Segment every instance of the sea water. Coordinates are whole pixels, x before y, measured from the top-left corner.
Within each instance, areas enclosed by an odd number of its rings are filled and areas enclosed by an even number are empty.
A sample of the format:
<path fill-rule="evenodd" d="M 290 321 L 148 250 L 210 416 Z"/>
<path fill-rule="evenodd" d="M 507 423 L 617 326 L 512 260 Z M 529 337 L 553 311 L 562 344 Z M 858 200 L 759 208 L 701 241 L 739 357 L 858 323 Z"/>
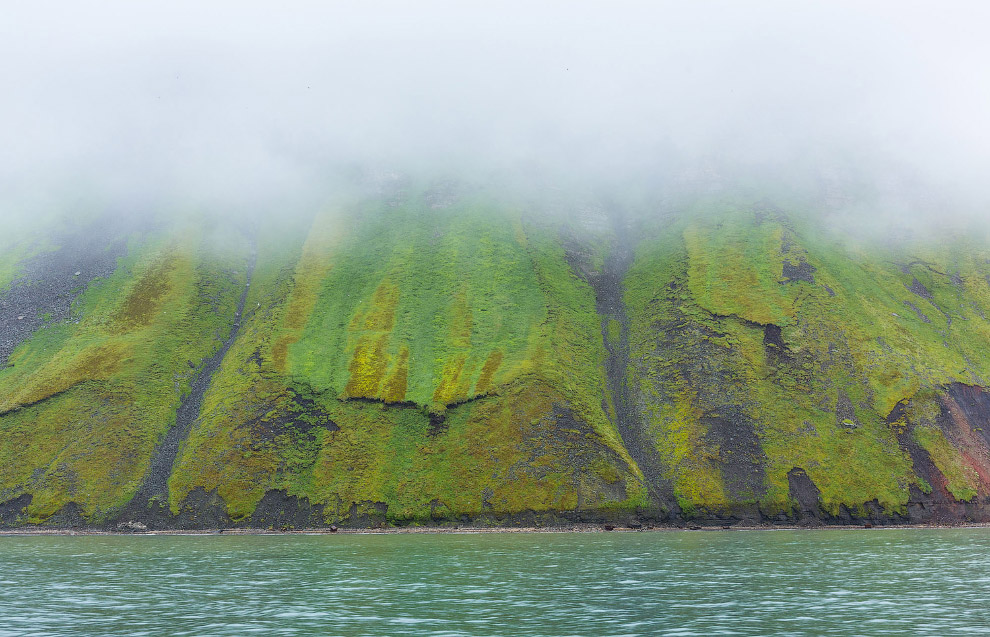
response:
<path fill-rule="evenodd" d="M 789 635 L 793 634 L 894 635 L 990 634 L 990 529 L 956 529 L 724 531 L 560 533 L 226 536 L 0 536 L 0 635 L 646 635 Z"/>

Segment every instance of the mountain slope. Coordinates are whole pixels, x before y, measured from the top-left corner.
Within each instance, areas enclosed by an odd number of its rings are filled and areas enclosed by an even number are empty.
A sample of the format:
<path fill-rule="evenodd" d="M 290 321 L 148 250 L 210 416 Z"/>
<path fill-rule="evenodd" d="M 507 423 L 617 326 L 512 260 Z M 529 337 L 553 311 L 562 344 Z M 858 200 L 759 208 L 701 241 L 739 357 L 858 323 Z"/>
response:
<path fill-rule="evenodd" d="M 297 226 L 267 218 L 233 227 L 191 215 L 129 225 L 95 220 L 8 244 L 0 264 L 0 308 L 6 365 L 0 378 L 0 523 L 108 526 L 139 522 L 156 527 L 288 526 L 575 520 L 632 522 L 895 521 L 987 519 L 990 480 L 990 400 L 984 392 L 990 370 L 983 354 L 990 340 L 990 256 L 984 235 L 951 233 L 893 240 L 845 237 L 829 231 L 829 218 L 742 197 L 704 200 L 677 207 L 576 197 L 548 206 L 521 198 L 514 202 L 443 183 L 331 206 Z"/>

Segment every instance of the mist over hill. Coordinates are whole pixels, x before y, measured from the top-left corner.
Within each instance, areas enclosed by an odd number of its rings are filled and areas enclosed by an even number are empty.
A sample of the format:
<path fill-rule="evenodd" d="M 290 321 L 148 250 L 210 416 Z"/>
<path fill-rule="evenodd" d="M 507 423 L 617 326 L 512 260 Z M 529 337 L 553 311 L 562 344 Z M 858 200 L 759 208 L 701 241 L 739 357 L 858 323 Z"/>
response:
<path fill-rule="evenodd" d="M 888 227 L 886 235 L 834 233 L 828 210 L 838 191 L 826 188 L 815 198 L 767 198 L 766 191 L 710 187 L 671 199 L 668 192 L 561 189 L 508 191 L 450 178 L 424 182 L 389 172 L 358 195 L 293 218 L 180 215 L 134 217 L 79 216 L 7 251 L 0 300 L 3 355 L 0 452 L 5 523 L 180 526 L 472 523 L 491 524 L 600 520 L 622 523 L 984 520 L 989 465 L 985 349 L 990 330 L 990 255 L 983 225 L 919 231 L 909 223 Z"/>
<path fill-rule="evenodd" d="M 990 250 L 985 179 L 990 160 L 983 5 L 807 4 L 553 5 L 483 9 L 440 3 L 350 9 L 301 3 L 279 12 L 236 5 L 18 7 L 0 29 L 0 78 L 8 88 L 0 114 L 0 289 L 0 524 L 126 528 L 603 522 L 620 524 L 905 522 L 986 520 L 990 514 L 990 372 L 984 356 L 990 337 Z"/>

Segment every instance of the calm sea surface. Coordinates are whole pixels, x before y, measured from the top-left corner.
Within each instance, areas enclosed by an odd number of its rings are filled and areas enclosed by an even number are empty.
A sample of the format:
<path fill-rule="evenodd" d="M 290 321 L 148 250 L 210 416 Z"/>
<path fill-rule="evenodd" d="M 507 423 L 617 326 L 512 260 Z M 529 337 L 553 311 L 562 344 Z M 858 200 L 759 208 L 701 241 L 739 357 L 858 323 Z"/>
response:
<path fill-rule="evenodd" d="M 926 530 L 873 530 L 852 530 L 438 535 L 0 537 L 0 635 L 241 635 L 253 633 L 280 635 L 632 635 L 909 634 L 942 635 L 990 633 L 990 529 Z"/>

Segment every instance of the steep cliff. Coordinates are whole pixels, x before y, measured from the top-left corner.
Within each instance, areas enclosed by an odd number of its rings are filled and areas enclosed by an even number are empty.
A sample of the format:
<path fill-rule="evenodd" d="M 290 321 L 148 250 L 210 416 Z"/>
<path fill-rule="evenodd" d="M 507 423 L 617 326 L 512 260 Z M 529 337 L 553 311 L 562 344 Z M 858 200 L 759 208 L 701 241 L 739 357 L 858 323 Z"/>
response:
<path fill-rule="evenodd" d="M 406 184 L 364 199 L 331 205 L 297 225 L 266 215 L 241 224 L 167 215 L 124 223 L 104 215 L 5 240 L 0 264 L 0 525 L 211 527 L 614 521 L 618 523 L 936 521 L 990 518 L 990 364 L 990 242 L 974 231 L 858 238 L 830 230 L 828 216 L 755 198 L 698 199 L 685 204 L 558 196 L 552 205 L 487 194 L 450 181 L 419 188 Z"/>

